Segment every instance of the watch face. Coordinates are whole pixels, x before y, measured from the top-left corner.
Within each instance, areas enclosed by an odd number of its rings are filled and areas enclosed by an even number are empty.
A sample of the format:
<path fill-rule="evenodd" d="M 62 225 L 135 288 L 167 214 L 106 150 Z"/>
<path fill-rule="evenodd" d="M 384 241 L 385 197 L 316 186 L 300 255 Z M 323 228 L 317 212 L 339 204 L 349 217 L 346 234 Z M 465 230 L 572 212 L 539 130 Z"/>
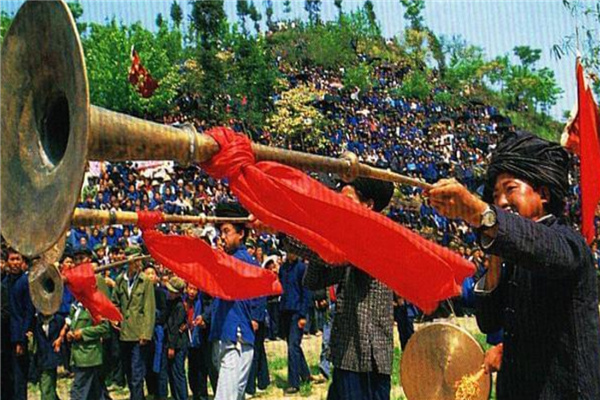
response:
<path fill-rule="evenodd" d="M 486 226 L 487 227 L 492 227 L 496 222 L 496 216 L 494 212 L 490 210 L 487 210 L 482 216 L 482 225 Z"/>

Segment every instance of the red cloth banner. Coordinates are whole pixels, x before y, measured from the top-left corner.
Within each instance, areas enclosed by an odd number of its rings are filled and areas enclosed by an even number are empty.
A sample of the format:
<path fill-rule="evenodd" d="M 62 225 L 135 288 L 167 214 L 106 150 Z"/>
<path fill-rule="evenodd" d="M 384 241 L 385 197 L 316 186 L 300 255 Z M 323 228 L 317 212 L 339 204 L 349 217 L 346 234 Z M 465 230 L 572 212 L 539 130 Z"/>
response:
<path fill-rule="evenodd" d="M 65 279 L 66 285 L 73 295 L 90 313 L 94 324 L 99 323 L 103 318 L 112 321 L 122 321 L 123 317 L 117 308 L 103 293 L 98 290 L 94 267 L 92 263 L 83 263 L 71 268 L 65 269 L 62 273 Z"/>
<path fill-rule="evenodd" d="M 150 98 L 158 87 L 157 81 L 153 79 L 151 75 L 141 63 L 140 58 L 136 50 L 132 46 L 131 57 L 132 64 L 129 70 L 128 79 L 131 84 L 136 87 L 137 90 L 143 98 Z"/>
<path fill-rule="evenodd" d="M 584 70 L 578 57 L 576 69 L 578 92 L 577 111 L 575 117 L 566 128 L 567 137 L 563 137 L 563 144 L 569 150 L 580 155 L 581 202 L 582 214 L 582 233 L 589 245 L 593 241 L 595 234 L 594 218 L 600 197 L 600 120 L 598 106 L 594 98 L 591 87 L 587 84 L 584 74 Z"/>
<path fill-rule="evenodd" d="M 138 212 L 138 226 L 142 229 L 144 242 L 151 256 L 184 280 L 191 283 L 201 291 L 225 300 L 241 300 L 265 296 L 282 294 L 282 287 L 276 274 L 271 271 L 245 263 L 219 250 L 214 250 L 207 243 L 200 239 L 187 236 L 165 235 L 153 229 L 158 224 L 163 221 L 161 212 Z"/>
<path fill-rule="evenodd" d="M 474 265 L 451 251 L 425 239 L 378 213 L 374 212 L 327 188 L 301 171 L 273 162 L 255 162 L 250 140 L 246 137 L 226 128 L 216 128 L 206 132 L 220 145 L 220 152 L 201 166 L 215 178 L 228 178 L 233 192 L 244 206 L 262 222 L 305 243 L 319 254 L 325 261 L 335 264 L 349 262 L 390 287 L 394 291 L 426 312 L 434 311 L 439 301 L 458 295 L 462 281 L 474 273 Z"/>

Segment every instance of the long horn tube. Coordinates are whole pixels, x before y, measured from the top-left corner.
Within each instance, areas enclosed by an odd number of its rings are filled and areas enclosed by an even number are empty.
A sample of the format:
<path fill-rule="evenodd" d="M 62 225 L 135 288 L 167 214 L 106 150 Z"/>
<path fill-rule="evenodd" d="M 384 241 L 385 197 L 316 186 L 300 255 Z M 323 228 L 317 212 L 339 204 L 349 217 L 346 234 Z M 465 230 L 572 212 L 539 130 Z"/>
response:
<path fill-rule="evenodd" d="M 102 225 L 125 224 L 138 224 L 138 214 L 135 212 L 117 211 L 99 210 L 94 210 L 77 208 L 73 213 L 71 222 L 73 226 L 89 226 Z M 204 215 L 196 216 L 163 214 L 164 223 L 187 223 L 203 225 L 208 224 L 221 224 L 225 223 L 240 224 L 250 223 L 250 218 L 217 217 Z"/>
<path fill-rule="evenodd" d="M 84 56 L 75 24 L 67 5 L 63 0 L 45 1 L 28 0 L 19 9 L 4 39 L 1 62 L 1 149 L 1 217 L 2 233 L 8 244 L 27 256 L 35 256 L 50 248 L 68 229 L 73 211 L 78 201 L 87 160 L 175 160 L 183 164 L 209 161 L 219 150 L 218 144 L 208 136 L 199 134 L 190 126 L 180 129 L 143 120 L 90 105 Z M 427 183 L 388 171 L 381 171 L 359 163 L 357 157 L 351 153 L 337 159 L 252 144 L 256 159 L 276 161 L 301 169 L 335 173 L 347 180 L 362 176 L 430 188 Z M 39 63 L 31 60 L 43 60 L 43 68 Z"/>

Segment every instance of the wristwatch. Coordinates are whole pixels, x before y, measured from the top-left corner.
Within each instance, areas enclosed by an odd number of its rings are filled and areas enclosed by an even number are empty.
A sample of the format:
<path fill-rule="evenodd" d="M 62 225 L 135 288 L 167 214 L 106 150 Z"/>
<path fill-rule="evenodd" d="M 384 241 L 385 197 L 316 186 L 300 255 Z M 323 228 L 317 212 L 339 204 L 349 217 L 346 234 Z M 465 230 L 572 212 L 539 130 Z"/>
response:
<path fill-rule="evenodd" d="M 484 230 L 492 228 L 497 224 L 497 215 L 495 209 L 490 206 L 488 206 L 483 212 L 481 215 L 480 222 L 480 228 Z"/>

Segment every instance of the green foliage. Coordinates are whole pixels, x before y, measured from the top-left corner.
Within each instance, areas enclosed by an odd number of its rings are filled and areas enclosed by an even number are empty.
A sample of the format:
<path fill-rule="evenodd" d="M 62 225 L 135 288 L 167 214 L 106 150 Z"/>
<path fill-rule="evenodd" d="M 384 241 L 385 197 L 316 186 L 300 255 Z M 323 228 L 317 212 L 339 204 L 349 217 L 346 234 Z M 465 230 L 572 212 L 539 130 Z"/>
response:
<path fill-rule="evenodd" d="M 425 3 L 424 0 L 400 0 L 400 2 L 405 9 L 404 18 L 409 22 L 411 29 L 416 30 L 422 30 L 423 26 L 424 19 L 422 13 L 425 7 Z"/>
<path fill-rule="evenodd" d="M 0 44 L 2 43 L 5 36 L 11 23 L 12 23 L 13 17 L 8 15 L 8 13 L 4 11 L 3 10 L 0 14 Z"/>
<path fill-rule="evenodd" d="M 305 0 L 305 10 L 307 11 L 309 20 L 311 24 L 315 25 L 321 23 L 320 15 L 321 7 L 321 0 Z"/>
<path fill-rule="evenodd" d="M 433 87 L 429 81 L 427 76 L 424 72 L 416 70 L 417 71 L 411 71 L 405 78 L 400 89 L 399 93 L 404 97 L 417 99 L 423 101 L 427 99 L 431 95 Z"/>
<path fill-rule="evenodd" d="M 145 29 L 138 23 L 130 26 L 118 25 L 114 19 L 105 25 L 93 23 L 89 25 L 89 32 L 82 40 L 85 56 L 92 103 L 113 110 L 138 116 L 147 115 L 161 115 L 170 111 L 172 103 L 176 96 L 179 78 L 178 64 L 181 60 L 181 36 L 174 32 L 170 32 L 163 26 L 156 35 Z M 141 97 L 128 81 L 128 72 L 131 64 L 130 51 L 134 44 L 142 63 L 159 85 L 153 96 L 147 99 Z"/>
<path fill-rule="evenodd" d="M 520 61 L 522 66 L 527 69 L 532 68 L 535 63 L 540 60 L 541 56 L 541 49 L 532 49 L 528 46 L 517 46 L 513 48 L 513 53 L 518 57 Z"/>
<path fill-rule="evenodd" d="M 173 0 L 173 2 L 171 5 L 170 12 L 170 16 L 176 28 L 179 28 L 182 22 L 183 18 L 183 12 L 181 7 L 177 1 Z"/>
<path fill-rule="evenodd" d="M 552 46 L 552 53 L 558 60 L 567 55 L 574 59 L 579 53 L 581 56 L 581 61 L 588 74 L 596 77 L 600 76 L 600 0 L 563 0 L 563 5 L 569 12 L 572 18 L 572 22 L 576 29 L 576 34 L 568 35 L 562 38 L 560 42 Z M 596 78 L 593 83 L 593 87 L 596 94 L 600 97 L 600 81 Z"/>
<path fill-rule="evenodd" d="M 351 90 L 356 87 L 360 88 L 362 92 L 370 90 L 373 86 L 372 72 L 372 68 L 369 64 L 361 63 L 356 66 L 348 68 L 343 78 L 343 82 L 345 87 Z"/>

